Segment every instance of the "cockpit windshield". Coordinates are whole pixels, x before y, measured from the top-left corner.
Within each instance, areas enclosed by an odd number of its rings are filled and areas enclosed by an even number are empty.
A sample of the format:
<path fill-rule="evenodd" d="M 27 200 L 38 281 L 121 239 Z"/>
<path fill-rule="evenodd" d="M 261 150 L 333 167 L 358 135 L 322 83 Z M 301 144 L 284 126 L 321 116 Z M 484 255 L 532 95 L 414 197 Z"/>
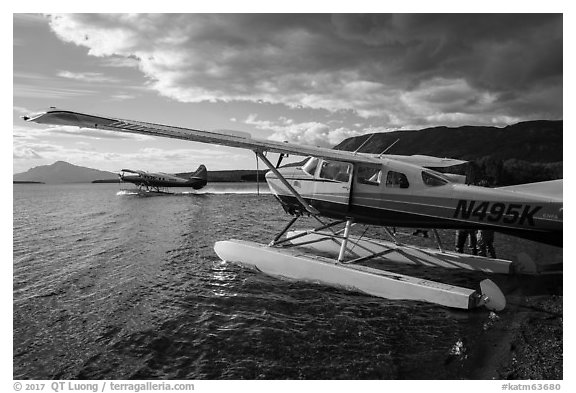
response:
<path fill-rule="evenodd" d="M 445 185 L 449 182 L 438 174 L 429 172 L 427 171 L 423 171 L 422 173 L 422 177 L 423 181 L 426 186 L 430 186 L 432 187 Z"/>

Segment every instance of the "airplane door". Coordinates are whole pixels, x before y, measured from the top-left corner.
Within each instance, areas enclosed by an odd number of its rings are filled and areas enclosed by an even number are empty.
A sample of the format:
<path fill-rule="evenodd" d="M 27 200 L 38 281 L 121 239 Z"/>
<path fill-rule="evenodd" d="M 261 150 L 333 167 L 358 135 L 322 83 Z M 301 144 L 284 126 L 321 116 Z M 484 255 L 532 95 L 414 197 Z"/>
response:
<path fill-rule="evenodd" d="M 316 179 L 314 189 L 314 198 L 318 203 L 333 207 L 342 210 L 348 211 L 350 200 L 350 195 L 353 166 L 349 163 L 334 161 L 322 160 L 318 166 Z"/>
<path fill-rule="evenodd" d="M 382 169 L 381 165 L 358 164 L 354 177 L 353 193 L 351 194 L 352 203 L 362 205 L 367 207 L 376 208 L 380 207 L 380 187 L 382 175 Z"/>

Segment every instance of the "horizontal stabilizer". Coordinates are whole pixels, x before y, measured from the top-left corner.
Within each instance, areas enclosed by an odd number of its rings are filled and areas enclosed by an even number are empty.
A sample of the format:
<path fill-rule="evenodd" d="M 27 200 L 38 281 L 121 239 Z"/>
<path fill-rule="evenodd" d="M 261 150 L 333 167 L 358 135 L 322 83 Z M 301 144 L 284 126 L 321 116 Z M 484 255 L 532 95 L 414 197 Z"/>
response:
<path fill-rule="evenodd" d="M 548 181 L 541 182 L 517 185 L 513 186 L 501 187 L 499 189 L 520 193 L 528 195 L 538 196 L 548 198 L 552 201 L 561 202 L 563 201 L 563 179 Z"/>

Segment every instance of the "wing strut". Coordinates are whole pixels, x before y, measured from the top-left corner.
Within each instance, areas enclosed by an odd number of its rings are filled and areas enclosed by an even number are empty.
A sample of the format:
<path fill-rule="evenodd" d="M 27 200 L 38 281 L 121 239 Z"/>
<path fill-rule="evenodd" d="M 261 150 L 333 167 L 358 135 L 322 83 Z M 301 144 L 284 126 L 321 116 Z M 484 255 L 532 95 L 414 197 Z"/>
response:
<path fill-rule="evenodd" d="M 377 134 L 371 134 L 354 152 L 352 153 L 356 154 Z"/>
<path fill-rule="evenodd" d="M 259 168 L 259 164 L 258 155 L 256 154 L 256 171 L 257 189 L 257 194 L 259 197 L 260 193 L 260 188 L 259 175 L 260 173 Z"/>
<path fill-rule="evenodd" d="M 300 203 L 310 214 L 317 215 L 319 214 L 319 211 L 307 203 L 302 197 L 288 182 L 280 173 L 274 166 L 261 152 L 256 150 L 255 153 L 269 168 L 288 189 L 296 198 Z"/>
<path fill-rule="evenodd" d="M 382 151 L 378 157 L 378 158 L 382 158 L 382 156 L 396 144 L 400 139 L 398 138 L 397 140 L 390 145 L 384 150 Z"/>

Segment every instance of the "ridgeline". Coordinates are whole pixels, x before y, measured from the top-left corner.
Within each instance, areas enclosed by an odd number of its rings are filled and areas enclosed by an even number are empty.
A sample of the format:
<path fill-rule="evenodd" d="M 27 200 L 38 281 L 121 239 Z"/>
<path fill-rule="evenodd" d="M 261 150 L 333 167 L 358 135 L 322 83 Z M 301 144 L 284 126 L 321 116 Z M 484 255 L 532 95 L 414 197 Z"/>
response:
<path fill-rule="evenodd" d="M 563 121 L 536 120 L 519 123 L 501 128 L 480 126 L 446 127 L 436 127 L 411 131 L 398 131 L 364 135 L 347 139 L 338 144 L 334 149 L 354 151 L 372 135 L 372 139 L 362 148 L 361 152 L 379 154 L 398 140 L 387 153 L 391 154 L 406 155 L 418 154 L 459 159 L 470 161 L 470 170 L 473 179 L 485 178 L 493 185 L 500 186 L 557 179 L 562 178 L 563 144 Z"/>
<path fill-rule="evenodd" d="M 480 126 L 464 126 L 455 128 L 447 127 L 436 127 L 413 131 L 398 131 L 376 134 L 368 144 L 362 148 L 362 152 L 379 154 L 398 139 L 399 140 L 388 153 L 392 154 L 407 155 L 418 154 L 454 158 L 472 161 L 486 156 L 490 156 L 495 159 L 515 159 L 530 162 L 557 162 L 562 161 L 563 129 L 563 121 L 548 121 L 541 120 L 523 122 L 501 128 Z M 355 151 L 371 134 L 346 139 L 333 148 L 334 149 Z"/>

